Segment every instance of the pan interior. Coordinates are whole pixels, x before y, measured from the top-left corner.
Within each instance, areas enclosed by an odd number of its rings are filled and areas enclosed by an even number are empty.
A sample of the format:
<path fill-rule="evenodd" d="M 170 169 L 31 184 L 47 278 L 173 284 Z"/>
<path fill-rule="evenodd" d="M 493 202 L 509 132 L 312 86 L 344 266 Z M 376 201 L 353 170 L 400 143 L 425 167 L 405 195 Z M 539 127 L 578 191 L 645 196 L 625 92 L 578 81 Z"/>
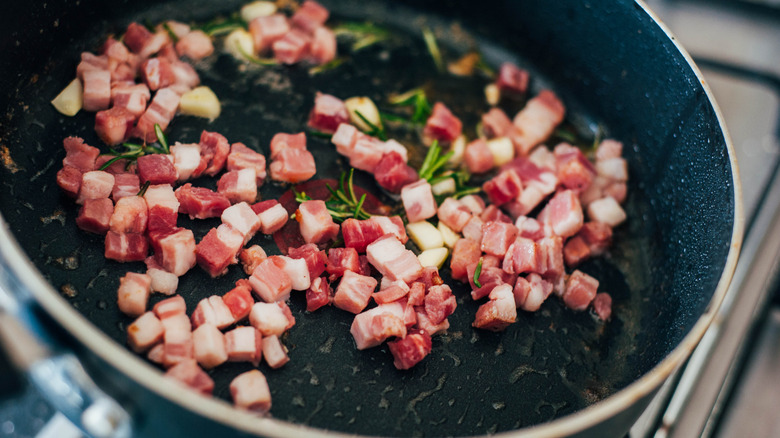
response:
<path fill-rule="evenodd" d="M 349 332 L 352 315 L 331 307 L 307 314 L 303 294 L 294 293 L 289 304 L 298 323 L 283 340 L 292 360 L 279 371 L 260 365 L 272 388 L 274 417 L 320 428 L 370 435 L 471 435 L 504 431 L 546 422 L 577 411 L 616 392 L 650 370 L 679 343 L 708 305 L 729 250 L 734 204 L 731 173 L 724 140 L 699 83 L 672 45 L 644 13 L 627 4 L 584 8 L 577 2 L 529 2 L 521 9 L 516 2 L 433 2 L 348 2 L 326 3 L 334 12 L 331 22 L 368 19 L 399 30 L 391 41 L 359 52 L 339 68 L 312 76 L 305 67 L 243 67 L 223 53 L 197 65 L 202 81 L 220 96 L 224 113 L 213 122 L 178 116 L 171 125 L 169 139 L 196 143 L 202 130 L 215 131 L 265 153 L 274 133 L 302 131 L 317 90 L 344 98 L 363 95 L 384 103 L 387 95 L 426 84 L 472 129 L 485 110 L 481 79 L 452 81 L 438 76 L 418 32 L 423 25 L 435 30 L 446 52 L 455 53 L 473 45 L 495 66 L 507 58 L 532 71 L 532 91 L 551 86 L 567 104 L 569 124 L 586 133 L 601 123 L 607 135 L 623 141 L 631 172 L 626 224 L 617 229 L 611 252 L 580 267 L 597 278 L 614 299 L 614 319 L 604 325 L 587 312 L 574 313 L 553 297 L 537 313 L 519 313 L 518 322 L 501 334 L 471 329 L 477 306 L 468 296 L 467 288 L 443 275 L 459 298 L 448 333 L 434 337 L 433 353 L 412 371 L 396 371 L 386 346 L 357 352 Z M 22 247 L 47 280 L 95 326 L 123 345 L 130 320 L 116 306 L 117 279 L 128 270 L 143 272 L 143 264 L 119 264 L 103 259 L 103 239 L 79 231 L 74 222 L 78 209 L 57 188 L 54 177 L 64 156 L 61 139 L 74 134 L 97 146 L 92 113 L 63 118 L 47 103 L 72 79 L 80 51 L 95 51 L 108 33 L 120 34 L 130 20 L 157 22 L 164 19 L 205 21 L 217 14 L 237 10 L 238 4 L 206 2 L 116 2 L 84 1 L 78 6 L 11 5 L 11 9 L 35 21 L 28 40 L 20 24 L 8 23 L 11 31 L 2 46 L 21 70 L 2 70 L 2 82 L 10 97 L 3 97 L 2 145 L 10 159 L 2 169 L 1 211 Z M 191 312 L 200 299 L 228 291 L 243 272 L 234 265 L 224 277 L 214 281 L 197 268 L 180 279 L 180 290 Z M 309 148 L 315 155 L 319 177 L 335 177 L 347 166 L 327 141 L 309 135 Z M 210 372 L 216 383 L 215 396 L 230 400 L 229 380 L 252 365 L 231 363 Z M 202 237 L 219 220 L 189 221 L 180 216 L 179 223 Z M 265 199 L 276 197 L 287 188 L 269 182 L 260 190 Z M 370 176 L 358 171 L 357 184 L 372 189 L 376 187 Z M 271 238 L 254 238 L 270 253 L 278 252 Z M 201 180 L 194 184 L 213 187 L 214 181 Z"/>

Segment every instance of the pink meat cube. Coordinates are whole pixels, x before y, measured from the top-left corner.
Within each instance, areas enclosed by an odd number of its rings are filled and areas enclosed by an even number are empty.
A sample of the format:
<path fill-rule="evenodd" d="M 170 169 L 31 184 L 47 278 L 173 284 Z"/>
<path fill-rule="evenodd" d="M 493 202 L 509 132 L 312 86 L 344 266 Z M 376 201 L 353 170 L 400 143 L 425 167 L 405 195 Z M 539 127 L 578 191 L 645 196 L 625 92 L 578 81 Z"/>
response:
<path fill-rule="evenodd" d="M 204 32 L 200 30 L 194 30 L 179 38 L 179 39 L 175 44 L 176 52 L 181 56 L 185 56 L 194 61 L 200 60 L 210 55 L 214 52 L 214 47 L 211 38 Z"/>
<path fill-rule="evenodd" d="M 211 369 L 227 361 L 228 357 L 225 345 L 224 336 L 216 326 L 206 323 L 196 328 L 192 333 L 193 345 L 193 353 L 196 360 L 204 369 Z"/>
<path fill-rule="evenodd" d="M 565 290 L 563 294 L 563 300 L 567 307 L 577 311 L 585 310 L 596 296 L 599 283 L 598 280 L 576 269 L 569 277 L 566 283 Z"/>
<path fill-rule="evenodd" d="M 150 235 L 150 239 L 155 252 L 155 257 L 157 261 L 165 270 L 178 276 L 182 275 L 191 269 L 196 263 L 196 245 L 193 232 L 189 229 L 179 228 L 167 233 L 160 233 L 154 236 Z"/>
<path fill-rule="evenodd" d="M 227 306 L 236 322 L 239 322 L 248 316 L 255 301 L 254 300 L 251 294 L 251 287 L 247 280 L 240 280 L 236 284 L 235 288 L 225 294 L 222 298 L 223 303 Z"/>
<path fill-rule="evenodd" d="M 119 199 L 113 209 L 109 224 L 111 231 L 118 233 L 144 233 L 147 227 L 148 213 L 147 204 L 143 197 L 137 196 L 129 196 Z"/>
<path fill-rule="evenodd" d="M 359 253 L 364 253 L 367 246 L 374 241 L 386 234 L 377 222 L 370 219 L 366 220 L 359 220 L 350 218 L 341 223 L 341 230 L 343 237 L 345 247 L 349 248 L 353 248 Z"/>
<path fill-rule="evenodd" d="M 263 356 L 266 362 L 271 368 L 275 369 L 279 368 L 288 362 L 289 358 L 287 354 L 287 350 L 280 340 L 278 336 L 272 334 L 271 336 L 263 337 L 262 344 Z"/>
<path fill-rule="evenodd" d="M 360 263 L 357 250 L 348 247 L 346 248 L 331 248 L 328 252 L 328 261 L 326 269 L 330 276 L 331 281 L 332 281 L 344 275 L 345 271 L 351 271 L 357 273 L 360 269 Z"/>
<path fill-rule="evenodd" d="M 123 142 L 127 140 L 134 125 L 136 118 L 134 114 L 125 108 L 115 106 L 110 109 L 97 112 L 95 120 L 95 130 L 99 138 L 105 143 L 112 146 Z"/>
<path fill-rule="evenodd" d="M 451 142 L 461 134 L 462 130 L 462 124 L 460 120 L 452 114 L 450 110 L 445 105 L 440 102 L 435 102 L 431 116 L 429 117 L 423 130 L 423 135 L 431 139 L 436 139 L 440 142 L 446 144 Z"/>
<path fill-rule="evenodd" d="M 401 189 L 401 199 L 407 214 L 407 218 L 409 222 L 415 222 L 427 219 L 434 216 L 437 210 L 436 202 L 432 194 L 431 186 L 427 180 L 421 179 L 416 182 L 405 186 Z"/>
<path fill-rule="evenodd" d="M 308 312 L 312 312 L 326 305 L 330 304 L 331 300 L 332 300 L 331 291 L 329 284 L 323 277 L 316 277 L 312 282 L 310 287 L 306 292 L 306 302 L 307 304 L 306 309 Z"/>
<path fill-rule="evenodd" d="M 197 362 L 193 359 L 187 359 L 179 362 L 174 366 L 167 370 L 165 376 L 173 379 L 182 383 L 186 386 L 204 395 L 211 395 L 214 387 L 214 382 L 208 374 L 200 368 Z"/>
<path fill-rule="evenodd" d="M 158 139 L 153 125 L 158 124 L 163 131 L 167 129 L 177 110 L 181 99 L 180 95 L 170 87 L 158 89 L 154 96 L 151 103 L 137 121 L 136 126 L 132 132 L 131 137 L 139 138 L 149 143 L 155 142 Z"/>
<path fill-rule="evenodd" d="M 152 292 L 158 292 L 167 295 L 171 295 L 175 294 L 178 287 L 178 278 L 175 274 L 165 271 L 156 261 L 152 255 L 144 260 L 147 267 L 146 273 L 151 279 L 151 288 Z"/>
<path fill-rule="evenodd" d="M 233 361 L 252 362 L 256 367 L 262 357 L 262 336 L 254 327 L 248 326 L 241 326 L 225 333 L 225 346 L 229 361 Z"/>
<path fill-rule="evenodd" d="M 237 256 L 244 243 L 244 237 L 239 231 L 234 229 L 228 225 L 223 224 L 215 228 L 211 229 L 195 247 L 195 255 L 197 264 L 213 277 L 217 277 L 226 273 L 229 265 L 237 263 Z"/>
<path fill-rule="evenodd" d="M 317 28 L 322 26 L 327 20 L 329 16 L 329 12 L 325 7 L 313 0 L 306 0 L 296 12 L 292 16 L 291 21 L 293 25 L 308 32 L 313 32 Z"/>
<path fill-rule="evenodd" d="M 244 271 L 247 275 L 251 275 L 254 270 L 261 262 L 267 258 L 266 252 L 258 245 L 253 245 L 250 247 L 242 249 L 239 253 L 239 260 L 243 267 Z"/>
<path fill-rule="evenodd" d="M 260 371 L 255 369 L 246 372 L 239 375 L 232 380 L 230 384 L 230 391 L 234 405 L 238 408 L 260 413 L 265 413 L 269 411 L 271 407 L 271 394 L 265 377 Z"/>
<path fill-rule="evenodd" d="M 483 184 L 483 189 L 491 203 L 496 206 L 500 206 L 516 199 L 521 195 L 523 188 L 522 182 L 516 172 L 512 169 L 505 169 L 500 174 Z"/>
<path fill-rule="evenodd" d="M 318 244 L 329 241 L 335 238 L 339 230 L 339 226 L 333 222 L 332 218 L 328 212 L 325 202 L 320 200 L 311 200 L 301 203 L 296 212 L 296 219 L 299 223 L 300 227 L 300 232 L 305 242 Z"/>
<path fill-rule="evenodd" d="M 230 145 L 227 139 L 221 134 L 214 132 L 209 132 L 204 130 L 201 134 L 199 145 L 201 149 L 201 158 L 205 165 L 205 169 L 203 173 L 209 176 L 214 176 L 223 170 L 230 151 Z M 198 177 L 197 171 L 192 177 Z"/>
<path fill-rule="evenodd" d="M 107 172 L 95 170 L 83 173 L 78 196 L 76 203 L 81 204 L 88 199 L 95 199 L 108 198 L 112 192 L 115 180 L 114 176 Z"/>
<path fill-rule="evenodd" d="M 429 354 L 432 348 L 431 336 L 426 333 L 421 331 L 416 333 L 410 333 L 404 338 L 394 341 L 388 342 L 388 347 L 394 358 L 394 366 L 400 370 L 404 370 L 412 368 Z"/>
<path fill-rule="evenodd" d="M 328 260 L 328 256 L 315 245 L 310 243 L 297 248 L 292 248 L 288 249 L 288 257 L 295 259 L 302 259 L 305 261 L 308 271 L 310 279 L 314 279 L 320 276 L 325 271 Z"/>
<path fill-rule="evenodd" d="M 286 303 L 281 301 L 277 302 L 269 303 L 258 302 L 253 305 L 249 316 L 249 320 L 252 326 L 260 332 L 262 336 L 281 335 L 294 326 L 295 320 L 289 308 Z"/>
<path fill-rule="evenodd" d="M 482 117 L 482 127 L 483 131 L 488 138 L 503 137 L 513 128 L 512 122 L 503 110 L 497 107 L 493 107 L 486 113 Z"/>
<path fill-rule="evenodd" d="M 270 143 L 270 155 L 271 159 L 276 159 L 280 152 L 285 149 L 289 148 L 293 149 L 306 150 L 306 137 L 304 132 L 295 134 L 281 133 L 275 134 Z"/>
<path fill-rule="evenodd" d="M 597 315 L 602 321 L 606 321 L 610 319 L 612 312 L 612 299 L 610 295 L 606 293 L 597 293 L 595 297 L 592 302 L 593 308 Z"/>
<path fill-rule="evenodd" d="M 292 289 L 292 282 L 288 275 L 269 258 L 261 262 L 249 278 L 249 282 L 253 290 L 258 297 L 264 301 L 269 303 L 286 300 Z"/>
<path fill-rule="evenodd" d="M 275 200 L 269 200 L 257 203 L 252 206 L 253 210 L 257 213 L 261 221 L 261 230 L 263 234 L 273 234 L 284 226 L 289 219 L 289 215 L 285 208 Z"/>
<path fill-rule="evenodd" d="M 290 28 L 287 18 L 282 14 L 275 14 L 268 16 L 258 17 L 249 22 L 249 31 L 253 38 L 254 46 L 256 53 L 261 55 L 267 51 L 275 41 L 280 39 L 289 32 Z"/>
<path fill-rule="evenodd" d="M 186 303 L 181 295 L 176 295 L 163 300 L 154 305 L 153 310 L 158 319 L 163 320 L 175 315 L 186 315 Z"/>
<path fill-rule="evenodd" d="M 132 196 L 136 196 L 140 190 L 140 180 L 136 174 L 124 173 L 114 174 L 115 180 L 111 196 L 115 203 L 116 202 L 123 197 Z"/>
<path fill-rule="evenodd" d="M 524 94 L 527 90 L 530 77 L 528 71 L 524 70 L 509 62 L 505 62 L 500 66 L 497 79 L 496 80 L 496 84 L 502 92 L 506 92 L 520 95 Z"/>
<path fill-rule="evenodd" d="M 109 70 L 92 69 L 83 72 L 82 76 L 83 80 L 83 110 L 93 112 L 109 109 L 111 94 L 111 74 Z"/>
<path fill-rule="evenodd" d="M 227 172 L 220 177 L 217 186 L 218 192 L 223 195 L 232 203 L 237 203 L 241 202 L 254 203 L 257 197 L 256 171 L 252 168 L 245 169 L 237 170 Z"/>
<path fill-rule="evenodd" d="M 181 186 L 175 190 L 175 195 L 180 204 L 178 212 L 189 215 L 191 219 L 202 219 L 221 216 L 224 210 L 231 205 L 230 200 L 224 195 L 204 187 L 194 187 L 189 183 Z"/>
<path fill-rule="evenodd" d="M 235 319 L 232 314 L 230 309 L 224 302 L 221 296 L 214 295 L 210 297 L 202 299 L 198 304 L 191 317 L 192 326 L 196 328 L 204 324 L 211 324 L 219 329 L 223 329 L 235 323 Z"/>
<path fill-rule="evenodd" d="M 76 223 L 79 228 L 85 231 L 97 234 L 104 234 L 109 230 L 110 224 L 110 219 L 114 210 L 114 206 L 110 199 L 105 198 L 99 199 L 91 199 L 85 200 L 76 219 Z"/>
<path fill-rule="evenodd" d="M 577 235 L 567 240 L 563 249 L 564 261 L 567 266 L 572 267 L 576 266 L 585 260 L 589 258 L 592 254 L 590 249 L 585 241 L 581 236 Z"/>
<path fill-rule="evenodd" d="M 74 167 L 66 165 L 57 172 L 57 183 L 66 195 L 72 198 L 76 198 L 79 192 L 83 176 L 82 172 Z"/>
<path fill-rule="evenodd" d="M 333 31 L 323 26 L 321 26 L 314 29 L 310 49 L 311 56 L 316 63 L 320 64 L 324 64 L 335 59 L 337 50 L 337 44 L 336 37 Z"/>
<path fill-rule="evenodd" d="M 373 278 L 355 273 L 351 271 L 345 271 L 343 277 L 336 290 L 334 297 L 333 304 L 339 308 L 356 314 L 362 311 L 367 305 L 369 300 L 377 285 L 377 280 Z"/>
<path fill-rule="evenodd" d="M 312 178 L 316 173 L 316 166 L 313 155 L 307 150 L 302 149 L 284 148 L 276 157 L 269 167 L 270 175 L 273 180 L 292 183 L 298 183 Z"/>
<path fill-rule="evenodd" d="M 118 289 L 118 296 L 117 301 L 120 311 L 130 316 L 138 317 L 145 313 L 150 293 L 150 288 L 151 280 L 146 274 L 142 274 L 131 272 L 127 272 L 120 280 L 120 285 Z"/>
<path fill-rule="evenodd" d="M 477 139 L 467 144 L 464 156 L 464 160 L 470 173 L 486 173 L 494 167 L 494 160 L 493 155 L 484 139 Z"/>
<path fill-rule="evenodd" d="M 133 233 L 116 233 L 110 230 L 106 233 L 104 253 L 105 258 L 120 262 L 143 261 L 148 254 L 149 246 L 147 239 L 144 235 Z"/>
<path fill-rule="evenodd" d="M 546 140 L 563 120 L 565 112 L 565 106 L 551 90 L 544 90 L 527 102 L 525 107 L 515 116 L 513 122 L 519 133 L 513 140 L 518 155 L 525 156 L 536 146 Z"/>
<path fill-rule="evenodd" d="M 227 171 L 239 170 L 252 167 L 255 171 L 257 179 L 257 185 L 261 186 L 266 176 L 266 161 L 265 156 L 251 149 L 242 143 L 235 143 L 231 145 L 231 149 L 227 159 Z"/>
<path fill-rule="evenodd" d="M 490 294 L 491 300 L 480 306 L 476 315 L 475 320 L 472 324 L 473 327 L 494 331 L 502 331 L 516 321 L 517 315 L 512 285 L 502 284 L 493 289 Z"/>
<path fill-rule="evenodd" d="M 437 211 L 437 215 L 440 221 L 457 233 L 461 232 L 472 216 L 471 210 L 457 199 L 449 197 L 440 205 Z"/>
<path fill-rule="evenodd" d="M 155 316 L 153 312 L 149 311 L 144 313 L 133 322 L 127 328 L 128 343 L 132 350 L 139 354 L 146 351 L 156 344 L 162 341 L 164 329 L 162 324 L 159 319 Z"/>
<path fill-rule="evenodd" d="M 66 152 L 66 156 L 62 162 L 64 167 L 69 166 L 75 168 L 84 173 L 95 170 L 95 163 L 100 151 L 98 148 L 87 145 L 80 137 L 68 137 L 63 140 L 63 145 Z"/>
<path fill-rule="evenodd" d="M 382 235 L 387 234 L 393 234 L 402 244 L 406 244 L 408 240 L 404 223 L 400 216 L 394 215 L 396 216 L 373 216 L 368 219 L 369 221 L 378 225 L 382 231 Z"/>
<path fill-rule="evenodd" d="M 414 253 L 410 251 L 393 235 L 386 235 L 369 245 L 366 250 L 366 254 L 370 263 L 383 275 L 393 280 L 402 280 L 408 283 L 419 277 L 423 270 L 418 258 Z"/>
<path fill-rule="evenodd" d="M 518 232 L 517 228 L 513 224 L 496 221 L 489 221 L 483 226 L 483 230 L 481 242 L 481 251 L 500 257 L 504 257 L 510 245 L 514 242 Z"/>
<path fill-rule="evenodd" d="M 221 216 L 222 222 L 240 233 L 244 236 L 244 245 L 248 242 L 261 227 L 261 222 L 258 216 L 246 202 L 240 202 L 224 210 Z"/>
<path fill-rule="evenodd" d="M 464 238 L 458 240 L 453 248 L 450 264 L 451 274 L 453 279 L 463 282 L 468 282 L 467 273 L 468 266 L 476 266 L 481 255 L 480 243 L 471 239 Z"/>
<path fill-rule="evenodd" d="M 138 172 L 139 178 L 142 183 L 148 182 L 155 185 L 162 184 L 175 184 L 177 179 L 176 169 L 173 164 L 173 158 L 169 155 L 155 154 L 141 156 L 137 160 Z"/>
<path fill-rule="evenodd" d="M 340 124 L 345 124 L 349 123 L 349 116 L 347 108 L 343 101 L 331 95 L 320 93 L 318 92 L 315 97 L 314 106 L 309 116 L 308 126 L 319 131 L 332 134 L 335 133 Z"/>
<path fill-rule="evenodd" d="M 531 273 L 526 278 L 518 276 L 513 291 L 516 307 L 520 308 L 525 311 L 532 312 L 538 311 L 544 301 L 548 298 L 553 291 L 553 284 L 535 273 Z"/>
<path fill-rule="evenodd" d="M 424 299 L 424 305 L 425 311 L 430 320 L 434 324 L 441 324 L 447 317 L 453 313 L 457 306 L 456 299 L 449 286 L 443 284 L 441 285 L 435 285 L 430 287 Z"/>
<path fill-rule="evenodd" d="M 142 79 L 151 91 L 155 91 L 161 88 L 167 87 L 175 83 L 175 77 L 169 60 L 163 57 L 157 57 L 155 58 L 147 59 L 140 65 L 140 71 Z"/>
<path fill-rule="evenodd" d="M 311 41 L 311 36 L 305 32 L 295 28 L 289 31 L 281 38 L 271 44 L 275 59 L 284 64 L 294 64 L 306 58 L 310 51 Z"/>
<path fill-rule="evenodd" d="M 389 152 L 384 154 L 376 165 L 373 172 L 377 182 L 380 186 L 393 193 L 399 193 L 405 185 L 413 183 L 419 179 L 418 175 L 415 169 L 408 165 L 401 155 L 396 152 Z"/>
<path fill-rule="evenodd" d="M 173 158 L 173 164 L 177 173 L 177 178 L 179 182 L 190 180 L 193 174 L 202 173 L 205 168 L 205 163 L 201 161 L 200 145 L 195 143 L 187 144 L 177 143 L 170 147 L 170 151 Z"/>
<path fill-rule="evenodd" d="M 538 244 L 529 238 L 518 237 L 511 245 L 506 254 L 503 268 L 505 272 L 520 274 L 534 272 L 541 273 L 547 265 Z"/>
<path fill-rule="evenodd" d="M 113 108 L 123 108 L 129 111 L 133 116 L 136 121 L 145 111 L 151 95 L 149 88 L 144 84 L 136 84 L 132 82 L 127 85 L 114 85 L 111 91 Z"/>
<path fill-rule="evenodd" d="M 404 338 L 407 332 L 404 322 L 404 307 L 399 302 L 381 305 L 361 313 L 357 314 L 353 320 L 350 331 L 356 343 L 357 349 L 361 350 L 377 346 L 390 337 Z"/>

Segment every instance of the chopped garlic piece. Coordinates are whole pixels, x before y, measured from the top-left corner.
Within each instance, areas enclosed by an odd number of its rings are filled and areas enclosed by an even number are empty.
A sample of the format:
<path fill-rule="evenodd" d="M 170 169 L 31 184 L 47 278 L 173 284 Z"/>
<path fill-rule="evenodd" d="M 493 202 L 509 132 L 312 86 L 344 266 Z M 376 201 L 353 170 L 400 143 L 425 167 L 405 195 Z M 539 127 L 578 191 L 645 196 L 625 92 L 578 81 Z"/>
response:
<path fill-rule="evenodd" d="M 461 235 L 453 230 L 445 224 L 439 220 L 438 229 L 442 236 L 443 241 L 445 245 L 450 248 L 454 248 L 455 244 L 461 237 Z"/>
<path fill-rule="evenodd" d="M 179 108 L 181 114 L 191 115 L 206 118 L 213 120 L 219 116 L 221 112 L 221 105 L 219 100 L 212 90 L 208 87 L 204 86 L 199 86 L 181 96 Z"/>
<path fill-rule="evenodd" d="M 465 152 L 466 146 L 467 141 L 465 135 L 460 135 L 453 141 L 451 145 L 450 150 L 454 154 L 449 158 L 449 163 L 454 164 L 460 164 L 463 160 Z"/>
<path fill-rule="evenodd" d="M 431 186 L 431 190 L 434 195 L 443 195 L 453 193 L 455 192 L 456 188 L 455 180 L 452 178 L 447 178 L 436 183 Z"/>
<path fill-rule="evenodd" d="M 229 34 L 225 39 L 224 44 L 225 49 L 236 58 L 243 61 L 247 61 L 247 56 L 253 56 L 255 52 L 254 45 L 254 41 L 252 35 L 247 31 L 243 29 L 236 29 Z"/>
<path fill-rule="evenodd" d="M 449 250 L 443 246 L 442 248 L 437 248 L 426 250 L 418 255 L 418 259 L 423 267 L 434 267 L 441 268 L 446 260 L 449 254 Z"/>
<path fill-rule="evenodd" d="M 62 114 L 68 116 L 73 116 L 81 110 L 83 103 L 83 88 L 79 79 L 74 79 L 70 84 L 59 93 L 51 102 L 54 107 Z"/>
<path fill-rule="evenodd" d="M 260 17 L 273 15 L 277 11 L 277 7 L 273 2 L 267 1 L 254 1 L 243 6 L 240 11 L 241 18 L 244 22 L 248 23 L 254 19 Z"/>
<path fill-rule="evenodd" d="M 500 99 L 500 89 L 496 84 L 492 83 L 485 87 L 484 91 L 486 99 L 486 101 L 489 105 L 494 106 L 498 104 Z"/>
<path fill-rule="evenodd" d="M 382 124 L 378 109 L 372 100 L 367 97 L 352 97 L 344 101 L 348 111 L 351 123 L 360 129 L 365 132 L 371 131 L 373 129 L 355 112 L 358 112 L 372 124 L 380 128 L 382 127 Z"/>
<path fill-rule="evenodd" d="M 431 249 L 444 247 L 444 243 L 440 232 L 434 225 L 427 221 L 420 221 L 407 224 L 407 233 L 419 249 L 423 251 Z"/>
<path fill-rule="evenodd" d="M 497 167 L 507 163 L 514 158 L 515 150 L 512 141 L 507 137 L 499 137 L 487 141 L 487 145 L 493 156 L 494 165 Z"/>

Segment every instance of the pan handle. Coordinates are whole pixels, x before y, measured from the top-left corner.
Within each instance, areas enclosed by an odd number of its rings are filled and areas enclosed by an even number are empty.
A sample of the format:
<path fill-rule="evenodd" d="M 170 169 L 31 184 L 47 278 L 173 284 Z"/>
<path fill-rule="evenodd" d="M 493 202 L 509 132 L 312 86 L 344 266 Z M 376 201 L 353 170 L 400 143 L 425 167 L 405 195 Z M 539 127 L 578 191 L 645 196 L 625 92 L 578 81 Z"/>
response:
<path fill-rule="evenodd" d="M 13 288 L 15 280 L 0 266 L 0 349 L 4 349 L 12 363 L 21 371 L 25 373 L 29 379 L 52 405 L 89 436 L 97 438 L 129 438 L 132 434 L 131 416 L 118 403 L 102 391 L 88 375 L 76 356 L 69 352 L 60 352 L 53 340 L 47 337 L 32 309 L 33 304 L 23 304 L 5 288 Z"/>

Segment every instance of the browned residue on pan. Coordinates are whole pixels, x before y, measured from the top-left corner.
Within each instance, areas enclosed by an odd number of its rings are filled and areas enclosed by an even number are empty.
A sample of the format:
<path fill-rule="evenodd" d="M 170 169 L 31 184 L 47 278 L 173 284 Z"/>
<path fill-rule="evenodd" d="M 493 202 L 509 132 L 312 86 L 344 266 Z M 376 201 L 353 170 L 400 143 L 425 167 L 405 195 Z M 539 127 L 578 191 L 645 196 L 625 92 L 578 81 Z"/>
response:
<path fill-rule="evenodd" d="M 60 222 L 64 227 L 65 223 L 65 213 L 60 209 L 56 209 L 51 215 L 47 216 L 41 216 L 40 218 L 41 222 L 47 225 L 55 221 Z"/>
<path fill-rule="evenodd" d="M 0 145 L 0 160 L 2 161 L 2 165 L 9 171 L 12 173 L 15 173 L 22 169 L 18 166 L 15 162 L 11 156 L 10 151 L 8 147 L 4 145 Z"/>
<path fill-rule="evenodd" d="M 68 298 L 73 298 L 78 295 L 78 292 L 73 285 L 69 284 L 64 284 L 66 285 L 61 286 L 60 290 L 63 295 Z"/>

